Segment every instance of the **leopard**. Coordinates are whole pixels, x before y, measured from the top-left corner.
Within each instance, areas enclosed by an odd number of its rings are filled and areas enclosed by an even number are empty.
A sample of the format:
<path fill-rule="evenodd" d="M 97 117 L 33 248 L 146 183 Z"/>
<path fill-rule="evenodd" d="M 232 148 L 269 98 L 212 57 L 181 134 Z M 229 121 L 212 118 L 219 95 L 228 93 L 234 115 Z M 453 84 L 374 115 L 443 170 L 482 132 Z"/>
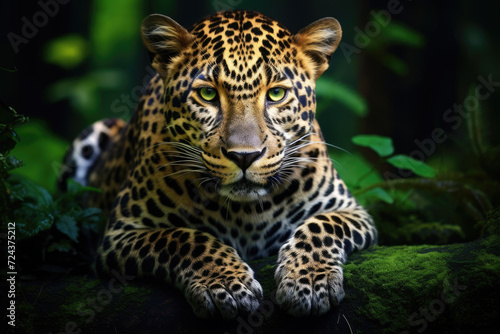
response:
<path fill-rule="evenodd" d="M 377 230 L 369 213 L 353 196 L 335 169 L 316 117 L 316 81 L 330 65 L 331 56 L 339 45 L 342 34 L 340 23 L 332 17 L 321 18 L 293 34 L 279 22 L 257 12 L 242 9 L 213 13 L 187 29 L 169 17 L 153 13 L 142 21 L 141 35 L 155 73 L 148 82 L 129 122 L 114 118 L 95 122 L 75 139 L 64 160 L 65 167 L 60 179 L 63 185 L 69 177 L 84 185 L 101 189 L 86 195 L 83 205 L 100 207 L 108 219 L 98 250 L 95 267 L 100 274 L 115 272 L 134 277 L 148 278 L 179 289 L 197 317 L 230 319 L 257 311 L 264 298 L 261 284 L 256 279 L 248 261 L 276 256 L 275 274 L 276 302 L 284 312 L 297 317 L 322 315 L 337 307 L 344 297 L 343 268 L 349 254 L 377 244 Z"/>

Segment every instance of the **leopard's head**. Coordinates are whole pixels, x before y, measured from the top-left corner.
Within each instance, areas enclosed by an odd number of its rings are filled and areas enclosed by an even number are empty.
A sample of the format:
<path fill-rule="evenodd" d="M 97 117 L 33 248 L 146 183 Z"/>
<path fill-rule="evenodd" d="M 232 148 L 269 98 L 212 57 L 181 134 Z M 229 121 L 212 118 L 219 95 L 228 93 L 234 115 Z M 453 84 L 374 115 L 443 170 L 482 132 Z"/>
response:
<path fill-rule="evenodd" d="M 339 23 L 334 18 L 325 18 L 315 22 L 295 34 L 291 33 L 279 23 L 259 13 L 247 11 L 228 11 L 214 14 L 196 24 L 188 31 L 169 17 L 156 14 L 147 17 L 142 24 L 142 38 L 151 56 L 153 65 L 164 81 L 165 93 L 164 112 L 172 140 L 180 150 L 188 153 L 190 162 L 186 168 L 203 173 L 216 180 L 218 194 L 235 201 L 253 201 L 274 192 L 298 161 L 289 158 L 294 155 L 294 148 L 311 134 L 316 107 L 315 88 L 316 79 L 328 68 L 330 58 L 340 42 L 341 30 Z"/>

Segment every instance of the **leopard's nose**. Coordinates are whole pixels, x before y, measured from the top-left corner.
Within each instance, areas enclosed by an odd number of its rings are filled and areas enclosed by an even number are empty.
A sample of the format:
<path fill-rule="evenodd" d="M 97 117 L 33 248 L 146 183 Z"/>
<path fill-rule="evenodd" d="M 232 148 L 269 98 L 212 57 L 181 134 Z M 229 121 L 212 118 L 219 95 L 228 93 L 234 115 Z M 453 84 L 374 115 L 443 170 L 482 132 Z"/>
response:
<path fill-rule="evenodd" d="M 232 150 L 228 151 L 224 148 L 221 148 L 222 154 L 227 158 L 232 161 L 244 172 L 254 162 L 263 157 L 266 151 L 266 148 L 260 151 L 253 151 L 249 152 L 245 151 L 238 151 Z"/>

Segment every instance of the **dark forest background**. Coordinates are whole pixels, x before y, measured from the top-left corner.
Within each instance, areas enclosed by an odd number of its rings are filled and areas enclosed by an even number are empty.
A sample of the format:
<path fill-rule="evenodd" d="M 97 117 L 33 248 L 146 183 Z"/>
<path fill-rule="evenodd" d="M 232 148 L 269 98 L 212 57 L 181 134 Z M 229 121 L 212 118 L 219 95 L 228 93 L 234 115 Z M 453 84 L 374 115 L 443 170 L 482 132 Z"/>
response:
<path fill-rule="evenodd" d="M 97 120 L 107 117 L 129 118 L 143 82 L 151 73 L 148 69 L 148 55 L 141 43 L 139 30 L 142 19 L 150 13 L 164 13 L 187 27 L 216 10 L 231 9 L 252 9 L 263 13 L 281 22 L 293 32 L 322 17 L 333 16 L 339 20 L 343 28 L 343 42 L 332 58 L 331 65 L 318 84 L 318 115 L 327 141 L 348 151 L 353 155 L 337 150 L 332 151 L 333 158 L 339 161 L 340 170 L 350 170 L 353 156 L 355 165 L 377 160 L 376 155 L 353 144 L 350 139 L 356 134 L 376 134 L 392 137 L 397 153 L 408 154 L 424 160 L 441 172 L 454 168 L 465 169 L 474 167 L 478 160 L 470 154 L 474 145 L 470 143 L 466 124 L 467 112 L 460 116 L 447 110 L 466 103 L 473 104 L 474 89 L 484 80 L 500 82 L 500 51 L 498 17 L 500 3 L 493 1 L 420 1 L 400 0 L 305 1 L 221 0 L 199 1 L 151 0 L 94 1 L 43 0 L 39 1 L 2 1 L 1 8 L 0 98 L 3 108 L 9 107 L 30 118 L 30 122 L 17 130 L 20 141 L 14 154 L 26 165 L 12 172 L 27 176 L 49 189 L 53 189 L 61 159 L 71 140 L 85 127 Z M 495 110 L 500 98 L 499 87 L 494 85 L 488 97 L 479 99 L 483 117 L 481 131 L 493 145 L 497 144 L 499 117 Z M 446 134 L 433 138 L 435 129 L 443 129 Z M 379 169 L 392 167 L 381 165 Z"/>

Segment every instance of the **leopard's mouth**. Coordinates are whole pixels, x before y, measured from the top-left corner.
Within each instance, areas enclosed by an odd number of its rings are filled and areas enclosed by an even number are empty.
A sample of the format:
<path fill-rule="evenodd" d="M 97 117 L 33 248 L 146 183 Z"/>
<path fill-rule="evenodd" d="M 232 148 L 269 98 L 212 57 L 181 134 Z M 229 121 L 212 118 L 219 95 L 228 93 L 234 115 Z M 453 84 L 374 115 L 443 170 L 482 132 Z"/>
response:
<path fill-rule="evenodd" d="M 256 201 L 270 194 L 272 190 L 272 184 L 269 182 L 263 185 L 258 183 L 253 182 L 245 178 L 243 178 L 236 182 L 229 184 L 221 186 L 219 190 L 219 194 L 224 197 L 228 198 L 233 201 L 244 202 Z"/>

